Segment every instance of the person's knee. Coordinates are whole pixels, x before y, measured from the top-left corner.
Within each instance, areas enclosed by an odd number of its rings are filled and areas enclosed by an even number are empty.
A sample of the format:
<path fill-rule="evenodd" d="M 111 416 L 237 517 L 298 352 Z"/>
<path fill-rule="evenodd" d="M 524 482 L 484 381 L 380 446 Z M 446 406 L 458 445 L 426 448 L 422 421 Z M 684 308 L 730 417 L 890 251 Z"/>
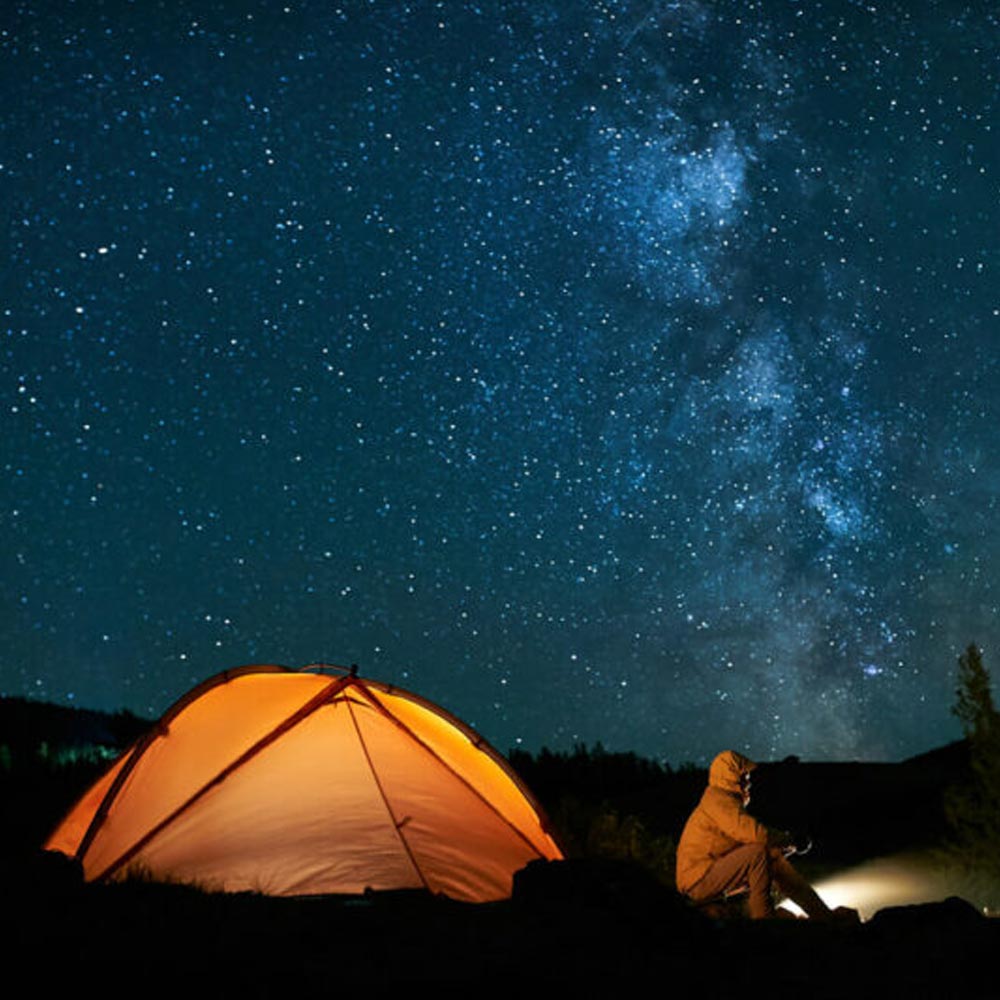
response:
<path fill-rule="evenodd" d="M 745 871 L 748 882 L 752 885 L 770 884 L 772 878 L 769 855 L 765 845 L 754 845 L 752 849 L 747 850 L 745 861 Z"/>

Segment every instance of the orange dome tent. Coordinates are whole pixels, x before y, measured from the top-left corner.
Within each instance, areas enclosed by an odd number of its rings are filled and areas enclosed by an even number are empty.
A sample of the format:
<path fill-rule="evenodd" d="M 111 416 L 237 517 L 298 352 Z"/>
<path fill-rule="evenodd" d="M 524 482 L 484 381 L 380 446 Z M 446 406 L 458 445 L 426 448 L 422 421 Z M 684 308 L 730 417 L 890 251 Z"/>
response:
<path fill-rule="evenodd" d="M 534 800 L 503 758 L 471 729 L 439 707 L 407 691 L 333 668 L 333 675 L 273 666 L 250 666 L 218 674 L 184 696 L 85 793 L 44 845 L 81 860 L 87 880 L 114 879 L 136 871 L 155 879 L 195 883 L 207 888 L 288 896 L 422 887 L 460 900 L 487 901 L 510 896 L 513 873 L 532 860 L 562 858 Z"/>

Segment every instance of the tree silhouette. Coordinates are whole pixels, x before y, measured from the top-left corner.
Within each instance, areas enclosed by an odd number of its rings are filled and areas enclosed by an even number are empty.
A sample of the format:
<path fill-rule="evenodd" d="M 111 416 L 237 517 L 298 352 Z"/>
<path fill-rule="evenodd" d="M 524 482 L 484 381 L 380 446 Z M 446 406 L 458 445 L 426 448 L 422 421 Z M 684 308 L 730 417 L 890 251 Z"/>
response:
<path fill-rule="evenodd" d="M 955 704 L 952 710 L 961 723 L 966 737 L 982 745 L 993 735 L 1000 718 L 992 698 L 990 676 L 982 661 L 982 651 L 973 643 L 960 656 L 958 662 L 958 684 Z"/>
<path fill-rule="evenodd" d="M 1000 902 L 1000 717 L 993 700 L 989 673 L 983 663 L 981 650 L 971 643 L 959 658 L 956 700 L 952 710 L 961 723 L 969 748 L 970 773 L 967 781 L 948 790 L 945 802 L 946 815 L 952 831 L 951 853 L 966 867 L 988 882 L 992 906 Z"/>

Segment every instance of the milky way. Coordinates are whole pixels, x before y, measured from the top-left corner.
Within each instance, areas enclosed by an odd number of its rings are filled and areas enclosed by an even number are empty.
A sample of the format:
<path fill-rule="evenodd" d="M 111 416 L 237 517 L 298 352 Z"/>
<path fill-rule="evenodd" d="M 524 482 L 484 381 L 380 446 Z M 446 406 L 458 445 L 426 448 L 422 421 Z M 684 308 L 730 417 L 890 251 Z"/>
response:
<path fill-rule="evenodd" d="M 0 29 L 0 182 L 7 246 L 2 284 L 2 691 L 61 702 L 157 714 L 200 678 L 248 662 L 358 664 L 363 674 L 408 686 L 464 717 L 500 748 L 601 742 L 679 763 L 731 746 L 757 757 L 903 757 L 958 735 L 949 711 L 957 650 L 975 640 L 995 667 L 998 453 L 1000 23 L 982 4 L 823 2 L 486 2 L 217 3 L 13 2 Z"/>

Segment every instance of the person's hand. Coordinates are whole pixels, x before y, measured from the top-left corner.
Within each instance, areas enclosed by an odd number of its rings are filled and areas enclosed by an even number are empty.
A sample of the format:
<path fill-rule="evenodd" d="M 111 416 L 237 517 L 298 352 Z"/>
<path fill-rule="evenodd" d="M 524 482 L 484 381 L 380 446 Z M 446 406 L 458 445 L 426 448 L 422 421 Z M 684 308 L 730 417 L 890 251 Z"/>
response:
<path fill-rule="evenodd" d="M 785 849 L 785 856 L 790 857 L 794 855 L 802 855 L 806 854 L 812 849 L 813 845 L 812 839 L 806 833 L 792 834 L 791 842 Z"/>

